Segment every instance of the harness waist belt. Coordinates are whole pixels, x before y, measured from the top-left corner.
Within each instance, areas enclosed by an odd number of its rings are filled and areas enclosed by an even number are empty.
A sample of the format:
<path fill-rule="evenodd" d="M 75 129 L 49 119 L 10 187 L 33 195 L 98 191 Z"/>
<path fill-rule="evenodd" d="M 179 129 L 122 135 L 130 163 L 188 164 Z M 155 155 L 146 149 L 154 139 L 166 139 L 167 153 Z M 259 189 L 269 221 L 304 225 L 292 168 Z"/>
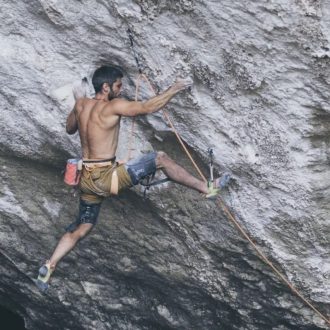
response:
<path fill-rule="evenodd" d="M 114 157 L 106 159 L 83 159 L 83 163 L 89 164 L 102 163 L 109 162 L 114 163 L 116 159 L 116 156 L 114 156 Z"/>
<path fill-rule="evenodd" d="M 83 164 L 86 169 L 91 170 L 95 168 L 103 167 L 108 166 L 114 165 L 116 157 L 112 157 L 114 158 L 106 159 L 101 159 L 103 160 L 95 159 L 97 160 L 89 159 L 83 159 Z"/>

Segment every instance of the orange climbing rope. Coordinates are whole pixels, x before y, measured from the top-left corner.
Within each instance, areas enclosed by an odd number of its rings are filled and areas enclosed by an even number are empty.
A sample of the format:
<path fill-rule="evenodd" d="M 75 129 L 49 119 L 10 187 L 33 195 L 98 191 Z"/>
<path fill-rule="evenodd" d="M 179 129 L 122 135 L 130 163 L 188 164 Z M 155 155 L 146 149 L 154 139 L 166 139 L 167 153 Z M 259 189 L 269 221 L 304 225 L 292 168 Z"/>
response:
<path fill-rule="evenodd" d="M 307 305 L 316 313 L 330 326 L 330 320 L 302 295 L 299 290 L 294 287 L 263 253 L 256 245 L 249 236 L 236 219 L 232 212 L 229 209 L 221 198 L 220 195 L 216 201 L 228 218 L 234 225 L 239 231 L 246 240 L 250 243 L 257 253 L 261 260 L 269 266 L 273 271 L 291 290 L 295 294 Z M 164 117 L 167 121 L 176 137 L 194 166 L 203 181 L 207 181 L 201 170 L 193 159 L 190 153 L 184 144 L 169 115 L 163 110 L 162 110 Z M 140 81 L 143 79 L 148 85 L 151 91 L 157 96 L 156 92 L 146 75 L 142 73 L 138 77 L 136 87 L 135 99 L 137 102 L 140 85 Z M 134 123 L 134 118 L 132 124 L 132 130 L 130 136 L 133 137 Z"/>

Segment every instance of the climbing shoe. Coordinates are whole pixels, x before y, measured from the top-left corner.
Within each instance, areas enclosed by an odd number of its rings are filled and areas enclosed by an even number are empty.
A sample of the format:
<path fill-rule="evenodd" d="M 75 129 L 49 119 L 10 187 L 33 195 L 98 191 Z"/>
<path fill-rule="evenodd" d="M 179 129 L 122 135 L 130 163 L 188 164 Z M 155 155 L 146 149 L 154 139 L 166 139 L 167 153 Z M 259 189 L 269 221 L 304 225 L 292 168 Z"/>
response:
<path fill-rule="evenodd" d="M 206 198 L 210 199 L 215 198 L 219 194 L 221 189 L 225 188 L 228 184 L 231 178 L 231 176 L 230 174 L 226 172 L 221 177 L 216 179 L 212 182 L 213 181 L 208 181 L 208 193 L 206 194 Z"/>
<path fill-rule="evenodd" d="M 48 289 L 49 287 L 49 283 L 50 277 L 53 271 L 50 267 L 50 263 L 46 263 L 46 264 L 41 267 L 40 266 L 39 273 L 37 280 L 35 280 L 35 283 L 41 292 L 45 293 Z"/>

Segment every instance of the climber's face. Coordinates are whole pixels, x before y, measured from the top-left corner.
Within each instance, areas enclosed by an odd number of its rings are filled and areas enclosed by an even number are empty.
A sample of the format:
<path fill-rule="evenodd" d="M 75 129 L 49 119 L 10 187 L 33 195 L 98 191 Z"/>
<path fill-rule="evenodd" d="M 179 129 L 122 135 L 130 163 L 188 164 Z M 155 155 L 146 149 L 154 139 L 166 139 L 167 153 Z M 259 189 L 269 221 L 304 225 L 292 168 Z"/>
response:
<path fill-rule="evenodd" d="M 120 95 L 122 86 L 122 82 L 121 78 L 119 78 L 113 83 L 112 88 L 112 90 L 114 97 L 118 97 Z"/>
<path fill-rule="evenodd" d="M 111 100 L 119 96 L 121 92 L 122 83 L 121 78 L 119 78 L 111 85 L 107 83 L 104 83 L 103 86 L 102 92 L 108 95 L 108 100 Z"/>

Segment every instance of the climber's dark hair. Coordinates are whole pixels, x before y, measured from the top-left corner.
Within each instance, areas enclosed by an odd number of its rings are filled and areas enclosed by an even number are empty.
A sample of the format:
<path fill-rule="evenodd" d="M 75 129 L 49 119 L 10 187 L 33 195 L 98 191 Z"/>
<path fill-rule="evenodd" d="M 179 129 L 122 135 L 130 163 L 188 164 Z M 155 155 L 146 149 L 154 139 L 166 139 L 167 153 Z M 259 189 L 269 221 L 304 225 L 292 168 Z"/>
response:
<path fill-rule="evenodd" d="M 92 83 L 96 93 L 101 92 L 103 83 L 108 83 L 112 89 L 112 87 L 113 83 L 119 78 L 123 78 L 123 74 L 119 67 L 111 66 L 102 66 L 95 71 L 92 78 Z"/>

